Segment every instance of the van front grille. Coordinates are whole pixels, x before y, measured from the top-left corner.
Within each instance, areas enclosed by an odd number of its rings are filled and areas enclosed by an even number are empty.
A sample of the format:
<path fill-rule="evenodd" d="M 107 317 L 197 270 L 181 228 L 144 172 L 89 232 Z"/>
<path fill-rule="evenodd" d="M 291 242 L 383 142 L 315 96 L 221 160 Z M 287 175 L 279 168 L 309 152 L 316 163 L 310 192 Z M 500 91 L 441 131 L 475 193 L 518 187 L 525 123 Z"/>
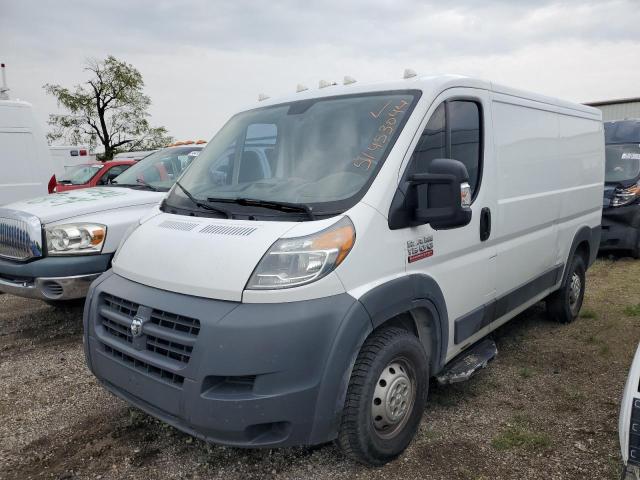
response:
<path fill-rule="evenodd" d="M 144 342 L 144 350 L 154 355 L 158 355 L 173 360 L 182 364 L 187 364 L 190 360 L 195 342 L 200 330 L 200 324 L 199 320 L 156 309 L 149 309 L 131 301 L 108 294 L 103 294 L 101 305 L 99 309 L 99 321 L 105 333 L 110 337 L 115 340 L 131 346 L 135 343 L 131 325 L 136 315 L 145 317 L 142 328 L 142 334 L 135 340 Z M 146 314 L 141 313 L 146 309 Z"/>
<path fill-rule="evenodd" d="M 184 382 L 184 377 L 164 369 L 159 368 L 143 361 L 135 358 L 119 350 L 115 349 L 108 345 L 104 344 L 103 345 L 104 352 L 116 359 L 126 364 L 136 370 L 171 384 L 181 387 Z"/>

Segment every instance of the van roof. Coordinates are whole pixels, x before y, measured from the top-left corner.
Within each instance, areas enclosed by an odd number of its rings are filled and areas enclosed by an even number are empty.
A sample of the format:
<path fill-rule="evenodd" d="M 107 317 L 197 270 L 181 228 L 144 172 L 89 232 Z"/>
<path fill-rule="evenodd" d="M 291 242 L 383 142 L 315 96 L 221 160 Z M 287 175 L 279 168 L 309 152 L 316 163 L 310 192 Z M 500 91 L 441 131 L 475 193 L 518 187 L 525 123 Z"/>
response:
<path fill-rule="evenodd" d="M 19 107 L 26 108 L 32 108 L 32 104 L 28 102 L 21 100 L 0 100 L 0 107 L 5 106 Z"/>
<path fill-rule="evenodd" d="M 482 89 L 564 108 L 600 117 L 601 113 L 598 109 L 581 104 L 530 92 L 502 85 L 482 79 L 460 75 L 447 74 L 441 75 L 415 77 L 391 82 L 369 83 L 354 83 L 347 85 L 333 85 L 322 88 L 312 88 L 277 98 L 269 98 L 252 105 L 251 109 L 256 108 L 307 99 L 381 91 L 398 90 L 420 90 L 424 92 L 440 92 L 449 88 L 464 87 Z"/>

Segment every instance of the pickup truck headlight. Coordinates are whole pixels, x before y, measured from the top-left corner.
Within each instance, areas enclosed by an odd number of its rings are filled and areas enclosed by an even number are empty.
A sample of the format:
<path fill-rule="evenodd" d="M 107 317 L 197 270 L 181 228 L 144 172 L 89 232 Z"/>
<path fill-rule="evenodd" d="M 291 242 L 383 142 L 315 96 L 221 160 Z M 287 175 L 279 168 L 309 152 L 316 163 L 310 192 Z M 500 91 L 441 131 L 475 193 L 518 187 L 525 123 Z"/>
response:
<path fill-rule="evenodd" d="M 613 197 L 611 202 L 611 206 L 615 207 L 622 206 L 632 203 L 636 199 L 640 198 L 640 181 L 639 183 L 628 188 L 623 189 L 619 188 L 616 189 Z"/>
<path fill-rule="evenodd" d="M 335 269 L 346 257 L 353 247 L 355 240 L 355 228 L 348 217 L 344 217 L 339 221 L 326 229 L 311 235 L 302 237 L 281 239 L 275 242 L 263 257 L 254 271 L 247 285 L 246 289 L 279 289 L 299 286 L 313 282 L 325 276 Z"/>
<path fill-rule="evenodd" d="M 107 226 L 96 224 L 66 224 L 47 227 L 45 229 L 45 233 L 48 255 L 81 255 L 101 252 L 106 238 Z"/>

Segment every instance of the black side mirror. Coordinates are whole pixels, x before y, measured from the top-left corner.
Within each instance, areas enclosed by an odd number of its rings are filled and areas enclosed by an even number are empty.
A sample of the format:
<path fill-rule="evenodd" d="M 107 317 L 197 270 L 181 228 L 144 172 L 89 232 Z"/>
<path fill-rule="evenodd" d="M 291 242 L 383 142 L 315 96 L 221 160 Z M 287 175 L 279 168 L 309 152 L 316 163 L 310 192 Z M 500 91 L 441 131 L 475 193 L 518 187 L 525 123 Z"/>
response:
<path fill-rule="evenodd" d="M 389 217 L 389 227 L 393 229 L 429 224 L 435 230 L 455 228 L 467 225 L 471 221 L 472 213 L 470 206 L 471 196 L 469 184 L 469 177 L 466 167 L 461 162 L 451 159 L 434 159 L 430 164 L 427 174 L 410 174 L 399 188 L 393 200 Z"/>

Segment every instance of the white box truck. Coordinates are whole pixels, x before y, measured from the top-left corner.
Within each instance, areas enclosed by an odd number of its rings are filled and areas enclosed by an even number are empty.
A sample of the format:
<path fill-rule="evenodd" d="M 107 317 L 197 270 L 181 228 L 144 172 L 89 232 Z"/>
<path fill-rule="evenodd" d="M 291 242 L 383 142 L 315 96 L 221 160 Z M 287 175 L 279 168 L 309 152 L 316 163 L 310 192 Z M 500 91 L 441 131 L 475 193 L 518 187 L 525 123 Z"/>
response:
<path fill-rule="evenodd" d="M 63 177 L 63 176 L 69 169 L 78 165 L 94 162 L 96 161 L 96 154 L 90 152 L 90 147 L 86 145 L 75 145 L 73 146 L 50 146 L 49 150 L 53 160 L 56 171 L 56 175 L 58 179 Z"/>
<path fill-rule="evenodd" d="M 381 465 L 399 455 L 413 438 L 425 410 L 430 376 L 451 382 L 466 377 L 469 362 L 482 366 L 493 351 L 482 338 L 536 302 L 545 299 L 550 315 L 559 322 L 571 322 L 578 317 L 585 290 L 585 270 L 594 262 L 599 242 L 604 170 L 604 141 L 600 110 L 461 76 L 438 76 L 371 85 L 332 86 L 261 103 L 232 117 L 175 185 L 159 208 L 128 235 L 113 259 L 113 267 L 91 285 L 85 308 L 84 337 L 88 366 L 109 391 L 156 417 L 205 441 L 248 447 L 311 445 L 334 440 L 349 457 L 366 464 Z"/>
<path fill-rule="evenodd" d="M 44 134 L 38 124 L 34 114 L 32 105 L 27 102 L 9 99 L 8 90 L 5 78 L 5 64 L 0 64 L 1 81 L 0 86 L 0 205 L 45 194 L 52 191 L 55 186 L 55 169 L 48 148 Z"/>

